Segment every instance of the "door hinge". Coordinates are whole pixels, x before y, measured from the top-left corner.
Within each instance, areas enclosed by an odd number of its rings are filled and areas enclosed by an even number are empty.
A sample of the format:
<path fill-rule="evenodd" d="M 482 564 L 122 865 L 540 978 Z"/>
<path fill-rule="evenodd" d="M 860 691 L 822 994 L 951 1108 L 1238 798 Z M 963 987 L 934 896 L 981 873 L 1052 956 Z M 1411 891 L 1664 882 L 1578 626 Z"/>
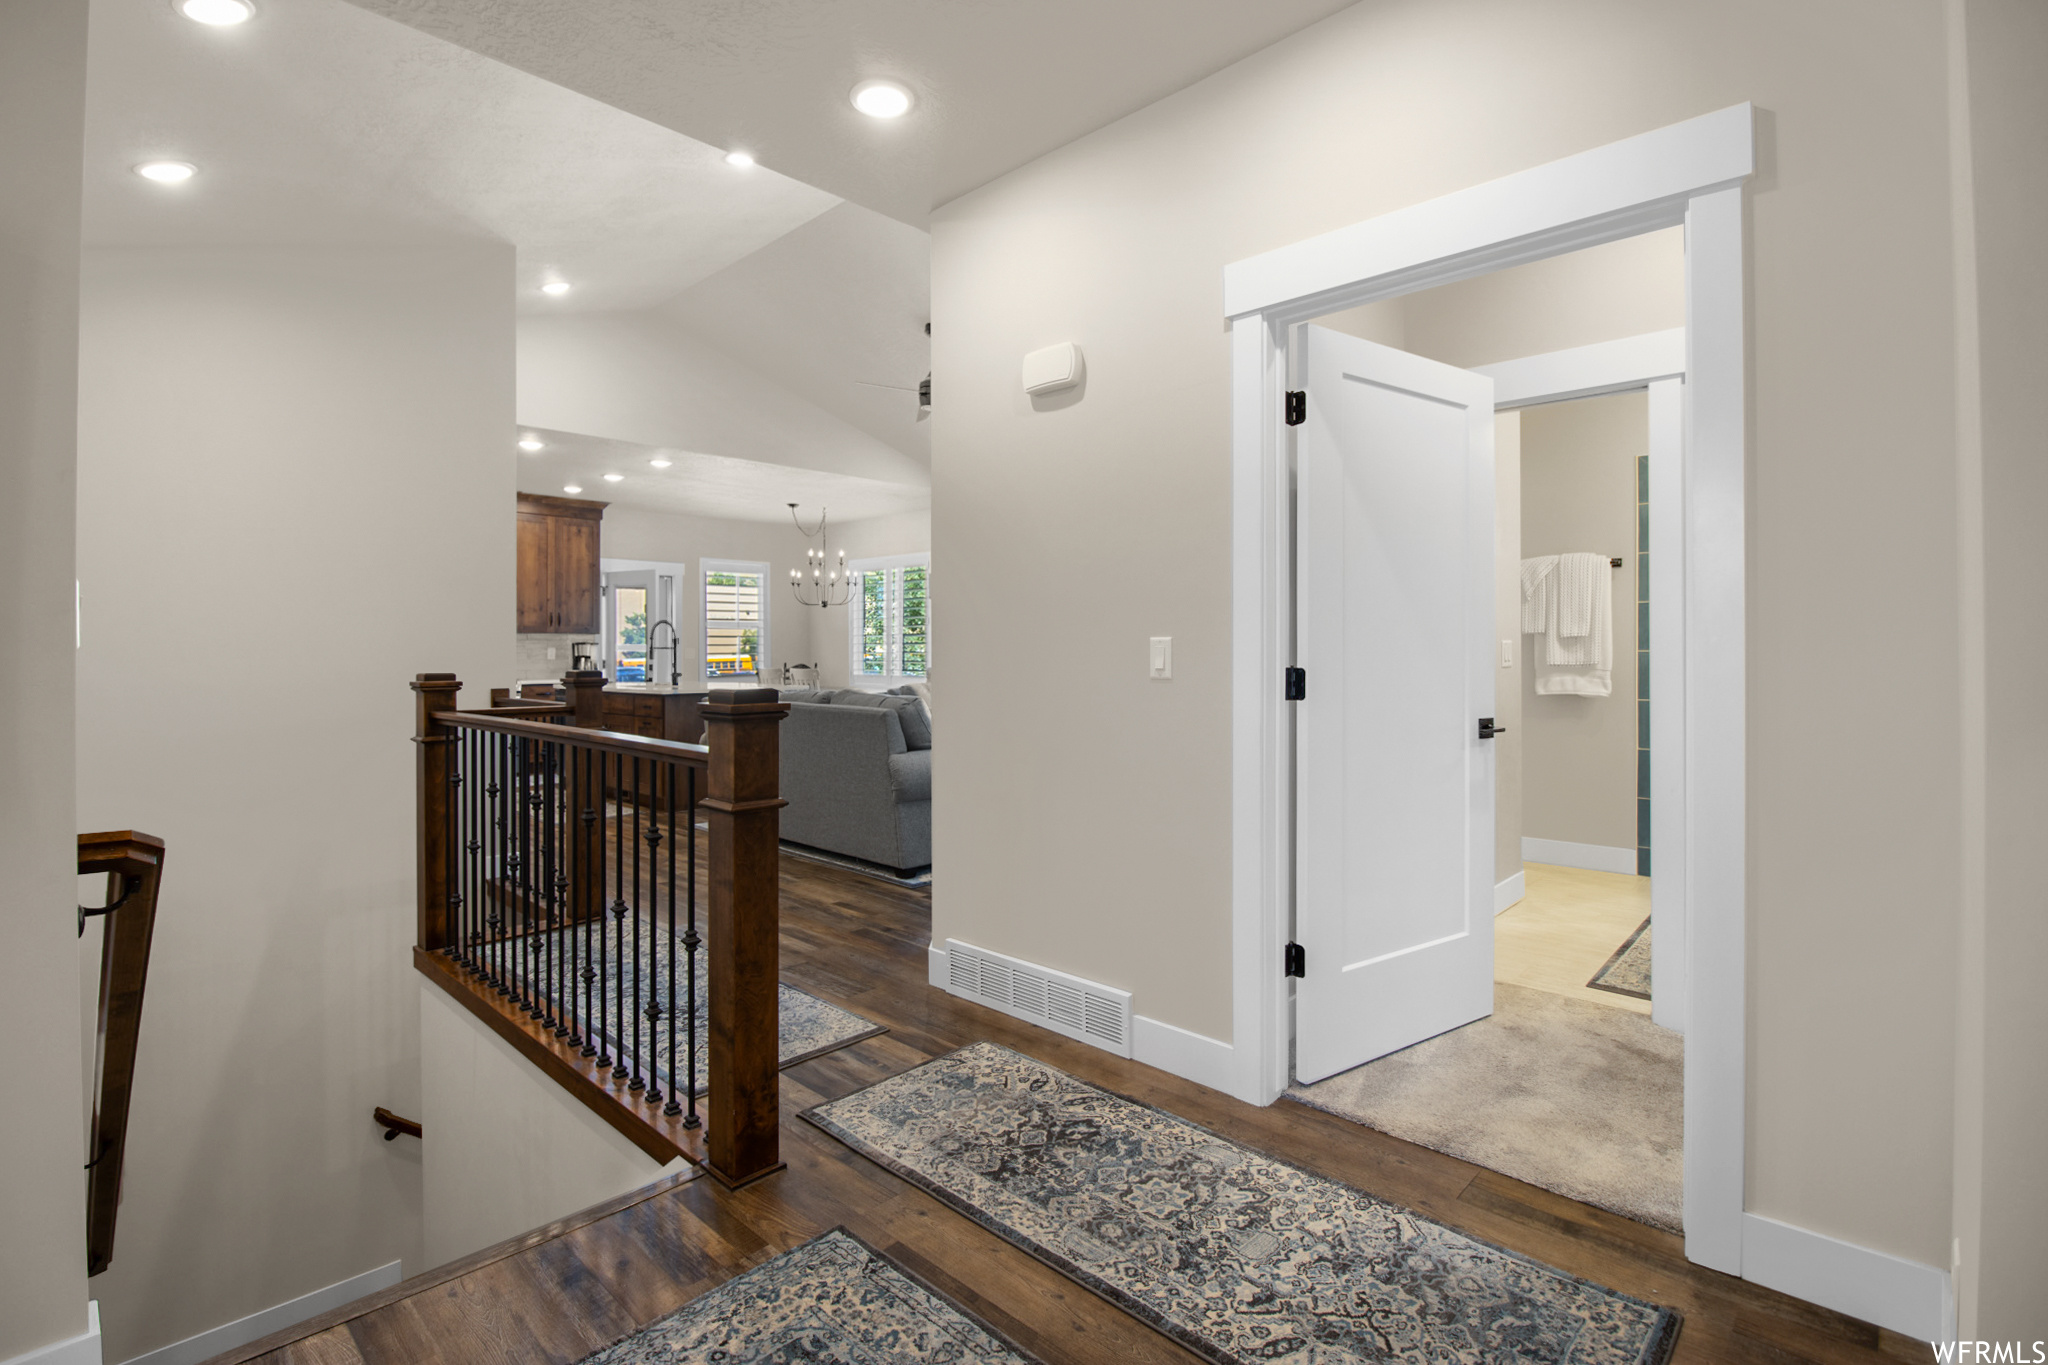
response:
<path fill-rule="evenodd" d="M 1285 670 L 1284 679 L 1284 699 L 1291 701 L 1306 700 L 1306 676 L 1305 669 L 1297 667 L 1290 667 Z"/>
<path fill-rule="evenodd" d="M 1287 391 L 1285 397 L 1285 421 L 1287 425 L 1294 426 L 1302 425 L 1306 419 L 1306 391 Z"/>
<path fill-rule="evenodd" d="M 1299 978 L 1305 977 L 1305 952 L 1301 944 L 1291 942 L 1285 945 L 1284 956 L 1284 976 Z"/>

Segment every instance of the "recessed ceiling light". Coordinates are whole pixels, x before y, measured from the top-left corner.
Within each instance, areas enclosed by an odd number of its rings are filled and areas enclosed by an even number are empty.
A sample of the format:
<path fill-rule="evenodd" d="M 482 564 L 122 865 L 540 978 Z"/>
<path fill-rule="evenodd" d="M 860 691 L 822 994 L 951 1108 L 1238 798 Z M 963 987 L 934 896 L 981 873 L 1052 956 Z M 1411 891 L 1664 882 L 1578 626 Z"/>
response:
<path fill-rule="evenodd" d="M 563 486 L 563 492 L 569 494 L 579 494 L 584 490 L 578 485 L 571 484 Z"/>
<path fill-rule="evenodd" d="M 560 280 L 550 280 L 540 286 L 542 292 L 552 296 L 558 296 L 563 295 L 570 291 L 571 287 L 568 282 Z"/>
<path fill-rule="evenodd" d="M 544 448 L 544 443 L 536 437 L 528 436 L 518 441 L 518 448 L 524 451 L 536 452 Z"/>
<path fill-rule="evenodd" d="M 855 108 L 864 114 L 879 119 L 894 119 L 908 111 L 912 103 L 910 92 L 902 85 L 887 80 L 874 80 L 861 83 L 852 90 L 851 99 Z"/>
<path fill-rule="evenodd" d="M 138 175 L 159 183 L 180 183 L 193 177 L 196 173 L 196 167 L 190 163 L 177 161 L 153 161 L 140 164 L 133 168 Z"/>
<path fill-rule="evenodd" d="M 753 167 L 756 163 L 755 157 L 751 153 L 741 150 L 734 150 L 727 153 L 725 159 L 728 164 L 740 168 Z"/>
<path fill-rule="evenodd" d="M 244 22 L 253 16 L 254 6 L 246 0 L 176 0 L 176 9 L 186 17 L 200 23 L 216 26 L 230 26 Z"/>
<path fill-rule="evenodd" d="M 655 457 L 650 459 L 649 463 L 652 468 L 663 469 L 671 467 L 672 461 L 663 457 Z"/>
<path fill-rule="evenodd" d="M 607 473 L 603 475 L 604 480 L 608 482 L 622 482 L 625 476 L 619 473 Z"/>

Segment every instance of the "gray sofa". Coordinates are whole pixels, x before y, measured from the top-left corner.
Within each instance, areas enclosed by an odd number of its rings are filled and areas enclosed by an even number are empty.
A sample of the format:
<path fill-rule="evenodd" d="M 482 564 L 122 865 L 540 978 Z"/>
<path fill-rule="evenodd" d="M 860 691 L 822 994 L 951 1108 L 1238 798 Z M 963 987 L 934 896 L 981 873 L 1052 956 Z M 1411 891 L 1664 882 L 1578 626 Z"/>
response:
<path fill-rule="evenodd" d="M 904 873 L 920 871 L 931 865 L 931 748 L 929 714 L 916 698 L 867 692 L 787 691 L 783 695 L 791 707 L 780 733 L 780 780 L 785 806 L 781 813 L 780 834 L 788 842 L 859 859 Z"/>

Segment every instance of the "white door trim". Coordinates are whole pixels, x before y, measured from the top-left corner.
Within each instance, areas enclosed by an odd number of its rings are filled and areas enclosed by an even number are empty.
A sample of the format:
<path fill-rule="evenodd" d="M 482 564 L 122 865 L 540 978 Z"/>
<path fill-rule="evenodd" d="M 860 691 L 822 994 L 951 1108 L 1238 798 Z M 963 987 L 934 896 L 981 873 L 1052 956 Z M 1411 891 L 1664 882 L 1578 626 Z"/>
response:
<path fill-rule="evenodd" d="M 1686 329 L 1682 327 L 1477 367 L 1476 371 L 1494 378 L 1496 389 L 1496 412 L 1644 388 L 1656 381 L 1685 375 Z"/>
<path fill-rule="evenodd" d="M 1232 351 L 1233 633 L 1232 757 L 1234 1094 L 1268 1104 L 1286 1087 L 1292 1004 L 1279 961 L 1291 929 L 1291 718 L 1281 696 L 1283 667 L 1293 662 L 1289 443 L 1283 418 L 1288 328 L 1332 311 L 1661 228 L 1685 225 L 1688 340 L 1684 485 L 1685 547 L 1684 830 L 1682 877 L 1690 912 L 1686 1074 L 1686 1245 L 1689 1260 L 1741 1274 L 1745 1117 L 1744 574 L 1745 553 L 1744 180 L 1754 171 L 1752 111 L 1745 103 L 1422 204 L 1226 267 L 1224 289 Z"/>

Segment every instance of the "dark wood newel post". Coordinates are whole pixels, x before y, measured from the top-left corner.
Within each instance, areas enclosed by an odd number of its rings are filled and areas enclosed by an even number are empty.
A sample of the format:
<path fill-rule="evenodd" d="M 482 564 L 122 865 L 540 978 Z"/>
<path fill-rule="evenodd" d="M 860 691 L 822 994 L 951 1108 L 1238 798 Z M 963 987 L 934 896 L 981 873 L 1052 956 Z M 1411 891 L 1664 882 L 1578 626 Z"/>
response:
<path fill-rule="evenodd" d="M 737 1185 L 779 1169 L 778 1031 L 779 915 L 779 724 L 789 711 L 772 688 L 715 692 L 702 708 L 709 751 L 706 798 L 699 803 L 707 818 L 709 850 L 709 1100 L 708 1165 L 723 1182 Z"/>
<path fill-rule="evenodd" d="M 572 670 L 565 673 L 563 679 L 565 699 L 573 709 L 571 723 L 579 728 L 603 729 L 603 690 L 605 679 L 602 671 L 594 670 Z"/>
<path fill-rule="evenodd" d="M 436 712 L 455 711 L 461 684 L 454 674 L 421 673 L 410 685 L 416 696 L 416 728 L 417 914 L 417 946 L 432 952 L 449 946 L 449 846 L 451 837 L 449 776 L 453 760 L 454 736 L 436 718 Z"/>

